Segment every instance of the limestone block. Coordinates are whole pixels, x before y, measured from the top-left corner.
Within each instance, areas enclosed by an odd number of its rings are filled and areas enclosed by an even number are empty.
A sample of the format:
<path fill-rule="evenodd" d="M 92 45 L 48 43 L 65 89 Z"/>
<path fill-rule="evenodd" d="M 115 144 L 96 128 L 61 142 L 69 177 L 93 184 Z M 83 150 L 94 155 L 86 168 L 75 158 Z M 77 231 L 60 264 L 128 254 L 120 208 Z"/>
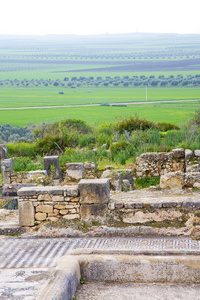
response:
<path fill-rule="evenodd" d="M 185 186 L 188 187 L 198 187 L 200 184 L 200 172 L 194 172 L 190 173 L 186 173 L 185 176 Z"/>
<path fill-rule="evenodd" d="M 192 152 L 190 149 L 186 149 L 185 152 L 185 159 L 188 160 L 194 156 L 193 150 Z"/>
<path fill-rule="evenodd" d="M 49 213 L 53 213 L 53 206 L 47 205 L 40 205 L 36 207 L 36 212 Z"/>
<path fill-rule="evenodd" d="M 95 204 L 105 203 L 107 204 L 109 200 L 110 193 L 109 184 L 109 180 L 107 179 L 82 179 L 78 185 L 80 193 L 80 203 Z"/>
<path fill-rule="evenodd" d="M 52 200 L 50 195 L 48 194 L 41 194 L 39 195 L 38 196 L 38 201 L 51 201 Z"/>
<path fill-rule="evenodd" d="M 46 171 L 48 176 L 53 176 L 51 177 L 55 180 L 59 180 L 60 182 L 61 178 L 60 169 L 59 161 L 59 157 L 57 156 L 47 156 L 45 157 L 44 158 L 44 168 Z"/>
<path fill-rule="evenodd" d="M 74 179 L 75 180 L 79 180 L 83 178 L 84 174 L 84 167 L 83 163 L 67 163 L 66 166 L 66 177 L 70 177 L 68 178 L 72 180 Z"/>
<path fill-rule="evenodd" d="M 54 196 L 52 197 L 52 201 L 56 201 L 59 202 L 64 201 L 64 197 L 59 195 L 58 196 Z"/>
<path fill-rule="evenodd" d="M 160 179 L 160 187 L 163 188 L 178 189 L 182 189 L 184 185 L 184 181 L 185 177 L 184 173 L 180 171 L 176 171 L 178 172 L 172 172 L 165 174 L 167 175 L 162 175 Z"/>
<path fill-rule="evenodd" d="M 7 146 L 3 144 L 0 144 L 0 160 L 2 160 L 6 159 L 7 155 Z"/>
<path fill-rule="evenodd" d="M 64 191 L 64 196 L 67 197 L 65 196 L 72 197 L 78 197 L 79 194 L 78 185 L 74 185 L 76 186 L 64 186 L 65 190 Z"/>
<path fill-rule="evenodd" d="M 72 214 L 70 215 L 71 214 L 63 216 L 63 219 L 69 220 L 76 219 L 80 219 L 80 215 L 78 214 Z"/>
<path fill-rule="evenodd" d="M 185 152 L 183 148 L 178 148 L 180 149 L 174 149 L 172 150 L 173 156 L 174 158 L 178 159 L 185 158 Z"/>
<path fill-rule="evenodd" d="M 61 209 L 63 210 L 60 210 L 60 214 L 62 215 L 66 215 L 68 212 L 69 211 L 65 209 Z"/>
<path fill-rule="evenodd" d="M 55 210 L 56 209 L 60 209 L 58 210 L 62 209 L 65 209 L 67 207 L 65 205 L 59 204 L 58 205 L 54 205 Z"/>
<path fill-rule="evenodd" d="M 82 204 L 80 207 L 81 220 L 82 219 L 89 219 L 93 216 L 96 217 L 101 216 L 105 216 L 106 211 L 107 213 L 108 205 L 106 204 Z"/>
<path fill-rule="evenodd" d="M 21 188 L 17 191 L 18 198 L 19 197 L 23 197 L 21 198 L 25 197 L 29 197 L 36 196 L 36 188 L 32 187 L 23 187 Z"/>
<path fill-rule="evenodd" d="M 200 150 L 195 150 L 194 153 L 195 156 L 199 158 L 200 156 Z"/>
<path fill-rule="evenodd" d="M 191 172 L 199 172 L 199 164 L 193 164 L 195 165 L 190 165 L 186 166 L 186 173 Z"/>
<path fill-rule="evenodd" d="M 18 203 L 19 215 L 19 225 L 23 227 L 25 227 L 34 226 L 35 222 L 35 216 L 33 203 L 28 201 L 21 201 Z"/>
<path fill-rule="evenodd" d="M 79 200 L 79 198 L 78 197 L 70 199 L 71 202 L 78 202 Z"/>
<path fill-rule="evenodd" d="M 113 190 L 117 191 L 121 191 L 122 189 L 122 174 L 115 170 L 112 170 L 109 169 L 105 170 L 102 174 L 101 178 L 108 178 L 110 183 L 110 188 Z"/>
<path fill-rule="evenodd" d="M 35 214 L 35 220 L 42 221 L 46 220 L 47 214 L 45 213 L 41 213 L 39 212 Z"/>

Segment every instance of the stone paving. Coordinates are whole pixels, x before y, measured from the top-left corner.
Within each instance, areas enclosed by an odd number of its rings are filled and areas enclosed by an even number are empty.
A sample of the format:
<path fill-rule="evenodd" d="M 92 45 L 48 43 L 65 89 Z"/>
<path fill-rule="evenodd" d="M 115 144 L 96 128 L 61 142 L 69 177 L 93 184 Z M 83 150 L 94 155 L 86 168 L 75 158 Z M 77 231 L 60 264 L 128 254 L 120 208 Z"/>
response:
<path fill-rule="evenodd" d="M 58 258 L 63 256 L 73 249 L 93 249 L 95 253 L 115 253 L 138 254 L 157 254 L 162 255 L 177 254 L 184 254 L 189 255 L 191 254 L 200 255 L 200 241 L 195 241 L 188 238 L 136 238 L 132 237 L 128 238 L 9 238 L 1 236 L 0 241 L 0 299 L 29 300 L 36 299 L 47 282 L 53 277 L 54 267 L 56 267 Z"/>

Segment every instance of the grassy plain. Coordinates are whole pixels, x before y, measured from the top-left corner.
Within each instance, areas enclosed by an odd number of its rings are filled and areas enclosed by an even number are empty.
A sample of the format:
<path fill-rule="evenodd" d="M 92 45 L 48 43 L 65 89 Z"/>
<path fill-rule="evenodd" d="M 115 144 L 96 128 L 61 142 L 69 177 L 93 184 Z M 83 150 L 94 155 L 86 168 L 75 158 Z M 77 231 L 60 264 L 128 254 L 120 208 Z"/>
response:
<path fill-rule="evenodd" d="M 124 117 L 129 117 L 137 115 L 140 118 L 158 122 L 170 122 L 179 125 L 184 121 L 191 118 L 191 115 L 198 109 L 200 109 L 200 104 L 198 101 L 182 102 L 176 103 L 139 104 L 135 105 L 129 105 L 126 107 L 100 106 L 92 107 L 81 107 L 59 108 L 28 109 L 16 110 L 8 110 L 0 111 L 0 124 L 8 124 L 15 126 L 25 126 L 29 123 L 33 123 L 38 124 L 44 122 L 46 123 L 58 121 L 67 118 L 72 118 L 85 120 L 88 124 L 96 124 L 98 125 L 104 122 L 111 123 L 119 120 Z"/>
<path fill-rule="evenodd" d="M 4 108 L 19 107 L 49 106 L 64 105 L 98 104 L 128 102 L 133 102 L 146 101 L 146 91 L 145 87 L 137 88 L 91 88 L 78 88 L 74 89 L 68 88 L 57 88 L 53 87 L 35 88 L 4 88 L 0 88 L 0 107 Z M 158 88 L 148 87 L 147 96 L 148 101 L 176 100 L 193 99 L 200 99 L 200 87 L 194 87 Z M 59 95 L 59 91 L 63 91 L 65 95 Z"/>

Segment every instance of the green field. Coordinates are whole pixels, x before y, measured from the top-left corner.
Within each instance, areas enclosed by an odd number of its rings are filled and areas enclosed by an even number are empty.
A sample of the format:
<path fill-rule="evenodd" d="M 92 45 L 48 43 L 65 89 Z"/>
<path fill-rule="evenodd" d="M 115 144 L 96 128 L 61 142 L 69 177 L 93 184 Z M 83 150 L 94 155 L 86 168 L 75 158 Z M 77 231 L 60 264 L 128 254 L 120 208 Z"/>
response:
<path fill-rule="evenodd" d="M 104 122 L 111 123 L 119 120 L 124 117 L 128 117 L 137 115 L 139 118 L 146 119 L 151 121 L 160 122 L 170 122 L 179 125 L 184 121 L 191 118 L 191 115 L 198 109 L 200 109 L 200 103 L 197 101 L 192 101 L 190 102 L 168 103 L 149 104 L 129 105 L 126 107 L 101 106 L 95 107 L 81 107 L 59 108 L 30 109 L 14 110 L 10 110 L 0 111 L 0 124 L 4 124 L 6 123 L 15 126 L 25 126 L 30 123 L 38 124 L 44 122 L 46 123 L 58 121 L 67 118 L 72 118 L 84 120 L 88 123 L 98 125 Z"/>
<path fill-rule="evenodd" d="M 40 106 L 73 105 L 94 104 L 117 103 L 129 102 L 146 101 L 146 91 L 145 87 L 137 88 L 79 88 L 73 89 L 69 88 L 65 89 L 59 88 L 52 88 L 47 87 L 43 88 L 0 88 L 0 107 L 4 108 L 9 107 L 29 107 Z M 200 99 L 200 87 L 154 88 L 149 86 L 147 93 L 147 101 L 171 100 Z M 63 91 L 64 95 L 59 95 L 59 91 Z"/>
<path fill-rule="evenodd" d="M 43 106 L 55 106 L 115 103 L 138 102 L 146 101 L 146 90 L 144 86 L 136 87 L 123 87 L 123 81 L 120 87 L 113 87 L 112 83 L 107 87 L 98 88 L 82 86 L 74 89 L 63 87 L 61 82 L 59 87 L 55 87 L 52 83 L 45 87 L 43 80 L 64 80 L 64 77 L 83 76 L 87 77 L 91 76 L 95 77 L 100 76 L 104 79 L 108 76 L 114 77 L 119 76 L 139 76 L 144 75 L 148 77 L 152 75 L 156 76 L 163 75 L 167 77 L 171 75 L 176 76 L 181 74 L 184 78 L 188 75 L 200 75 L 200 57 L 199 53 L 200 41 L 200 35 L 152 34 L 120 34 L 122 35 L 80 36 L 55 36 L 14 37 L 16 38 L 0 36 L 0 108 L 11 108 Z M 0 124 L 7 123 L 18 126 L 34 123 L 51 122 L 67 118 L 73 118 L 82 119 L 90 123 L 112 122 L 123 117 L 127 117 L 137 114 L 139 117 L 154 121 L 164 121 L 179 124 L 190 117 L 190 114 L 199 108 L 199 101 L 189 101 L 191 102 L 148 104 L 150 105 L 129 105 L 125 107 L 84 107 L 20 110 L 0 110 Z M 187 99 L 192 100 L 200 98 L 200 84 L 191 81 L 187 87 L 180 86 L 156 87 L 149 85 L 147 95 L 148 101 L 181 100 Z M 4 81 L 8 80 L 40 80 L 38 86 L 25 88 L 21 82 L 18 88 L 16 84 Z M 60 90 L 65 94 L 59 95 Z"/>

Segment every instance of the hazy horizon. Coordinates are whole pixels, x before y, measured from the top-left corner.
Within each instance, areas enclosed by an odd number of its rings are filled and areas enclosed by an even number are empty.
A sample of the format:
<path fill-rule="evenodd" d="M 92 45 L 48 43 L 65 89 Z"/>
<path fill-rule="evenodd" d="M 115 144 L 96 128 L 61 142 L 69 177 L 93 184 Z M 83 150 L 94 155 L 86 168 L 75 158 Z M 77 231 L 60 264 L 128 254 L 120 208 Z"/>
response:
<path fill-rule="evenodd" d="M 91 35 L 112 34 L 145 33 L 156 33 L 160 34 L 164 33 L 185 34 L 200 34 L 200 28 L 198 12 L 199 0 L 191 0 L 189 3 L 184 0 L 169 0 L 165 3 L 159 0 L 145 0 L 138 2 L 131 0 L 125 0 L 119 3 L 114 0 L 103 0 L 99 3 L 95 3 L 94 0 L 75 0 L 72 2 L 68 0 L 37 0 L 33 1 L 21 0 L 6 0 L 1 5 L 0 35 Z"/>

